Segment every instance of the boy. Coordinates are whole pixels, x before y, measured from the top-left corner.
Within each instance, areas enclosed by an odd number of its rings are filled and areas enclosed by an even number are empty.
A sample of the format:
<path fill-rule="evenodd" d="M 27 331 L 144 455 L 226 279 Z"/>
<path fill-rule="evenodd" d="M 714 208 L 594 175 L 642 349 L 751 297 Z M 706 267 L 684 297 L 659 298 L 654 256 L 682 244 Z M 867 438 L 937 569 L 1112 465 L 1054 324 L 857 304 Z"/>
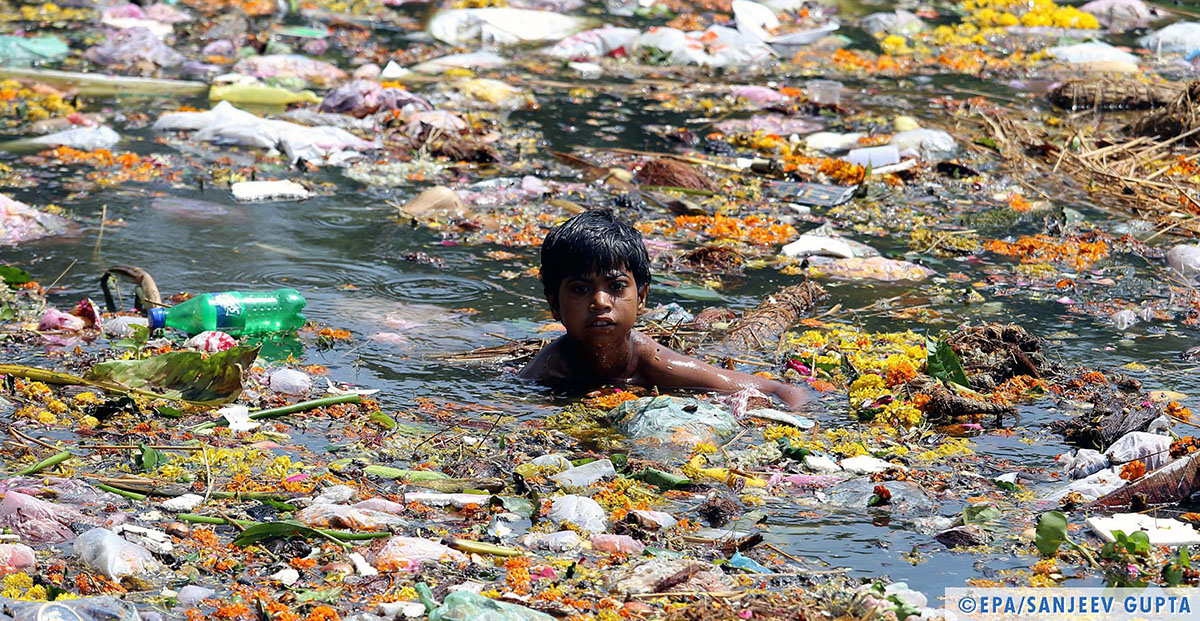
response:
<path fill-rule="evenodd" d="M 567 333 L 546 347 L 520 372 L 520 377 L 545 383 L 600 384 L 611 382 L 627 382 L 646 387 L 685 388 L 732 392 L 751 387 L 778 398 L 795 409 L 808 401 L 807 389 L 752 375 L 718 368 L 697 359 L 679 354 L 632 328 L 638 316 L 644 309 L 650 281 L 649 257 L 640 233 L 628 224 L 617 220 L 609 209 L 581 212 L 548 234 L 541 247 L 541 281 L 554 318 L 565 326 Z"/>

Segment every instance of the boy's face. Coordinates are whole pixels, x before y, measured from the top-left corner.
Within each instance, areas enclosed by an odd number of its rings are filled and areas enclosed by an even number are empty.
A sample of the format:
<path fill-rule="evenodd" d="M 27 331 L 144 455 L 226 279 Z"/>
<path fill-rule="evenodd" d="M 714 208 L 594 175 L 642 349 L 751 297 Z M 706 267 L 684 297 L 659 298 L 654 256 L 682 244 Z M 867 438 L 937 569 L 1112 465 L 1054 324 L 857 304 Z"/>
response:
<path fill-rule="evenodd" d="M 644 309 L 648 286 L 639 290 L 630 270 L 623 269 L 606 274 L 577 275 L 563 280 L 556 295 L 547 296 L 554 318 L 562 323 L 571 337 L 583 343 L 594 346 L 602 346 L 621 342 L 631 331 L 638 316 Z"/>

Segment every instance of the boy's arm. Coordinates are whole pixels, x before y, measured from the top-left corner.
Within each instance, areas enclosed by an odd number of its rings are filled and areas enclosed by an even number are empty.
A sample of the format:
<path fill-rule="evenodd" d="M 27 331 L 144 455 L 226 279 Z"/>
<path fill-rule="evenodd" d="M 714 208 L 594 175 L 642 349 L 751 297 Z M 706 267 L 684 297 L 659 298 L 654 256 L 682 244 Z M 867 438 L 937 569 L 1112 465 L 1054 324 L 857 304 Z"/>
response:
<path fill-rule="evenodd" d="M 644 378 L 652 384 L 665 388 L 689 388 L 733 392 L 752 387 L 768 395 L 775 395 L 792 408 L 799 408 L 810 400 L 809 391 L 804 388 L 736 371 L 719 368 L 692 357 L 680 354 L 639 334 L 644 339 L 640 360 L 641 371 Z"/>
<path fill-rule="evenodd" d="M 542 348 L 528 364 L 519 372 L 518 377 L 522 379 L 531 380 L 539 382 L 559 378 L 562 374 L 554 372 L 558 358 L 559 341 L 557 340 Z"/>

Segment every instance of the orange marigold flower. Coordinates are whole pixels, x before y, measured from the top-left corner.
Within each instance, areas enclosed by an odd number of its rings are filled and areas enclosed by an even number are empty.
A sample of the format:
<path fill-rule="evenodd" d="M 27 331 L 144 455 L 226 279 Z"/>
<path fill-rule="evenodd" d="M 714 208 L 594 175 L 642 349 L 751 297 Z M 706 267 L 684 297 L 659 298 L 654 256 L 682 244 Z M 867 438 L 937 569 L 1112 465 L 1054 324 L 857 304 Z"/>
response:
<path fill-rule="evenodd" d="M 821 379 L 817 379 L 809 384 L 810 388 L 818 392 L 831 392 L 836 390 L 836 386 L 827 380 Z"/>
<path fill-rule="evenodd" d="M 332 607 L 323 605 L 317 607 L 312 610 L 307 618 L 307 621 L 340 621 L 340 617 L 336 611 Z"/>
<path fill-rule="evenodd" d="M 1126 464 L 1122 468 L 1120 474 L 1120 478 L 1131 481 L 1135 480 L 1143 476 L 1146 472 L 1146 465 L 1144 461 L 1140 460 L 1136 460 Z"/>
<path fill-rule="evenodd" d="M 1175 401 L 1170 401 L 1165 408 L 1166 413 L 1170 416 L 1176 418 L 1186 421 L 1190 419 L 1191 414 L 1190 409 Z"/>

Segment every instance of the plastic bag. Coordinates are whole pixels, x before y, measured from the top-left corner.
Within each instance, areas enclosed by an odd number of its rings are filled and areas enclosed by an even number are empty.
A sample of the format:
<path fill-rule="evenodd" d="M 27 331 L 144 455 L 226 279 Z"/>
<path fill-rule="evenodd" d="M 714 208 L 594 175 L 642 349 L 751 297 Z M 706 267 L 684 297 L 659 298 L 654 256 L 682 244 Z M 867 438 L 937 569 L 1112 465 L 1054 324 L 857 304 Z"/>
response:
<path fill-rule="evenodd" d="M 635 49 L 645 51 L 649 48 L 667 54 L 673 64 L 715 67 L 737 67 L 767 60 L 773 56 L 770 48 L 759 39 L 742 33 L 734 29 L 721 26 L 712 26 L 703 31 L 687 32 L 667 27 L 657 27 L 649 29 L 636 40 Z"/>
<path fill-rule="evenodd" d="M 899 152 L 901 156 L 910 154 L 914 154 L 927 161 L 934 161 L 951 157 L 958 152 L 958 146 L 954 138 L 944 131 L 929 129 L 914 129 L 893 134 L 892 144 Z"/>
<path fill-rule="evenodd" d="M 680 447 L 689 447 L 703 443 L 720 445 L 737 431 L 737 424 L 731 412 L 719 406 L 692 398 L 660 396 L 627 401 L 619 405 L 613 412 L 617 429 L 644 447 L 656 447 L 666 445 L 673 451 Z"/>
<path fill-rule="evenodd" d="M 427 74 L 438 75 L 452 69 L 458 69 L 485 70 L 498 68 L 509 64 L 509 60 L 493 52 L 482 51 L 468 53 L 456 54 L 431 59 L 413 66 L 411 71 Z"/>
<path fill-rule="evenodd" d="M 1074 456 L 1065 458 L 1064 467 L 1070 479 L 1076 480 L 1085 478 L 1110 466 L 1109 460 L 1104 454 L 1092 449 L 1079 449 Z"/>
<path fill-rule="evenodd" d="M 269 385 L 272 391 L 279 393 L 291 395 L 303 395 L 308 393 L 313 387 L 313 381 L 311 377 L 304 372 L 293 369 L 279 369 L 270 374 L 269 381 Z"/>
<path fill-rule="evenodd" d="M 297 520 L 311 527 L 358 530 L 378 530 L 391 525 L 399 525 L 406 522 L 398 516 L 369 509 L 364 509 L 345 505 L 325 504 L 315 504 L 300 511 L 295 516 Z"/>
<path fill-rule="evenodd" d="M 6 575 L 29 570 L 35 567 L 36 563 L 36 557 L 33 549 L 28 546 L 20 544 L 0 544 L 0 575 Z"/>
<path fill-rule="evenodd" d="M 1156 53 L 1187 53 L 1200 48 L 1200 22 L 1177 22 L 1140 38 L 1138 44 Z"/>
<path fill-rule="evenodd" d="M 1158 469 L 1170 460 L 1169 451 L 1172 437 L 1142 432 L 1131 432 L 1121 437 L 1104 452 L 1112 463 L 1120 465 L 1136 460 L 1144 460 L 1148 472 Z"/>
<path fill-rule="evenodd" d="M 465 554 L 437 542 L 421 538 L 396 536 L 389 539 L 383 548 L 376 556 L 373 566 L 382 571 L 418 571 L 422 562 L 430 561 L 435 562 L 443 562 L 466 563 L 468 558 Z"/>
<path fill-rule="evenodd" d="M 1166 262 L 1169 268 L 1187 280 L 1195 280 L 1200 271 L 1200 245 L 1183 244 L 1172 247 L 1167 253 Z"/>
<path fill-rule="evenodd" d="M 645 549 L 645 545 L 638 541 L 627 535 L 597 534 L 590 537 L 590 543 L 595 550 L 603 552 L 637 555 L 641 555 Z"/>
<path fill-rule="evenodd" d="M 23 66 L 38 62 L 48 62 L 60 60 L 68 54 L 69 48 L 67 44 L 59 38 L 50 36 L 36 37 L 23 37 L 8 35 L 0 35 L 0 62 L 5 66 Z"/>
<path fill-rule="evenodd" d="M 657 587 L 664 580 L 673 576 L 692 574 L 685 581 L 675 586 L 678 591 L 715 592 L 731 591 L 736 588 L 731 578 L 724 575 L 719 568 L 709 563 L 683 559 L 661 558 L 647 558 L 614 570 L 610 575 L 608 586 L 612 590 L 626 596 L 635 594 L 654 593 Z"/>
<path fill-rule="evenodd" d="M 520 605 L 495 600 L 464 590 L 458 590 L 447 595 L 440 606 L 429 613 L 428 621 L 555 621 L 555 617 Z"/>
<path fill-rule="evenodd" d="M 15 491 L 7 491 L 0 503 L 0 525 L 10 527 L 27 541 L 56 543 L 70 540 L 75 537 L 74 532 L 67 526 L 70 522 L 87 520 L 81 513 L 69 507 L 49 502 Z"/>
<path fill-rule="evenodd" d="M 608 477 L 615 476 L 616 471 L 610 459 L 601 459 L 576 467 L 571 468 L 549 477 L 563 489 L 579 489 L 588 487 Z"/>
<path fill-rule="evenodd" d="M 595 532 L 604 532 L 607 528 L 607 519 L 605 511 L 598 503 L 589 498 L 571 495 L 554 497 L 551 509 L 546 518 L 553 522 L 565 521 L 586 531 Z"/>
<path fill-rule="evenodd" d="M 152 554 L 144 548 L 128 541 L 108 529 L 102 528 L 95 528 L 80 535 L 74 542 L 74 550 L 84 564 L 99 571 L 110 579 L 119 580 L 123 577 L 137 575 L 157 569 L 159 565 Z"/>
<path fill-rule="evenodd" d="M 1053 57 L 1071 64 L 1102 62 L 1113 62 L 1137 64 L 1137 57 L 1127 52 L 1122 51 L 1107 43 L 1099 42 L 1090 42 L 1072 45 L 1047 48 L 1047 53 Z"/>
<path fill-rule="evenodd" d="M 296 78 L 318 88 L 326 88 L 345 81 L 349 78 L 348 74 L 332 64 L 327 62 L 293 54 L 274 54 L 261 56 L 252 56 L 241 60 L 232 67 L 234 72 L 259 78 L 272 78 L 277 79 Z"/>
<path fill-rule="evenodd" d="M 911 12 L 903 9 L 898 9 L 890 12 L 879 12 L 868 15 L 859 22 L 860 28 L 873 35 L 881 33 L 900 35 L 907 37 L 914 35 L 925 29 L 925 25 L 918 16 Z"/>
<path fill-rule="evenodd" d="M 162 115 L 153 127 L 159 131 L 194 131 L 193 139 L 220 144 L 231 144 L 269 149 L 281 146 L 287 152 L 293 163 L 300 159 L 317 162 L 327 159 L 334 163 L 345 163 L 347 155 L 358 156 L 357 150 L 377 149 L 377 144 L 363 140 L 339 128 L 326 126 L 308 127 L 284 121 L 264 119 L 222 101 L 207 112 L 176 112 Z"/>
<path fill-rule="evenodd" d="M 456 9 L 439 11 L 428 23 L 427 30 L 434 39 L 453 45 L 465 45 L 479 42 L 512 45 L 517 43 L 559 40 L 586 29 L 596 23 L 595 19 L 572 16 L 551 12 L 502 7 L 498 8 Z"/>
<path fill-rule="evenodd" d="M 597 29 L 588 30 L 563 39 L 554 45 L 543 50 L 546 54 L 556 58 L 573 59 L 594 59 L 609 55 L 623 48 L 627 50 L 631 49 L 641 33 L 638 29 L 607 26 Z"/>
<path fill-rule="evenodd" d="M 835 277 L 858 280 L 870 279 L 888 282 L 904 280 L 922 280 L 936 273 L 932 269 L 908 262 L 880 257 L 837 259 L 817 256 L 810 258 L 810 268 Z"/>
<path fill-rule="evenodd" d="M 1125 30 L 1144 27 L 1161 16 L 1159 11 L 1149 7 L 1141 0 L 1093 0 L 1079 7 L 1080 11 L 1091 14 L 1104 26 L 1114 30 Z"/>
<path fill-rule="evenodd" d="M 85 150 L 108 149 L 120 142 L 120 135 L 112 129 L 106 126 L 97 127 L 80 127 L 30 139 L 32 143 L 57 146 L 65 146 L 76 149 Z"/>
<path fill-rule="evenodd" d="M 433 106 L 423 98 L 404 89 L 394 88 L 384 88 L 377 81 L 357 80 L 337 88 L 326 95 L 320 106 L 320 111 L 349 114 L 360 118 L 381 111 L 399 110 L 406 113 L 421 110 L 427 111 L 433 110 Z"/>
<path fill-rule="evenodd" d="M 582 545 L 582 539 L 573 531 L 560 531 L 547 534 L 531 533 L 521 538 L 520 543 L 529 549 L 544 550 L 552 552 L 565 552 L 577 549 Z"/>
<path fill-rule="evenodd" d="M 1138 323 L 1140 319 L 1134 311 L 1126 309 L 1117 312 L 1112 315 L 1110 319 L 1116 329 L 1122 331 L 1127 329 Z"/>
<path fill-rule="evenodd" d="M 95 63 L 106 66 L 118 64 L 129 65 L 141 62 L 148 62 L 161 67 L 174 67 L 184 62 L 185 57 L 168 46 L 153 32 L 149 29 L 140 26 L 116 31 L 109 34 L 104 43 L 87 49 L 84 53 L 85 58 Z"/>
<path fill-rule="evenodd" d="M 1055 502 L 1059 501 L 1068 494 L 1077 492 L 1083 497 L 1084 501 L 1092 501 L 1104 496 L 1124 486 L 1128 482 L 1119 476 L 1118 468 L 1105 468 L 1086 477 L 1075 481 L 1065 487 L 1050 494 L 1045 500 Z"/>

